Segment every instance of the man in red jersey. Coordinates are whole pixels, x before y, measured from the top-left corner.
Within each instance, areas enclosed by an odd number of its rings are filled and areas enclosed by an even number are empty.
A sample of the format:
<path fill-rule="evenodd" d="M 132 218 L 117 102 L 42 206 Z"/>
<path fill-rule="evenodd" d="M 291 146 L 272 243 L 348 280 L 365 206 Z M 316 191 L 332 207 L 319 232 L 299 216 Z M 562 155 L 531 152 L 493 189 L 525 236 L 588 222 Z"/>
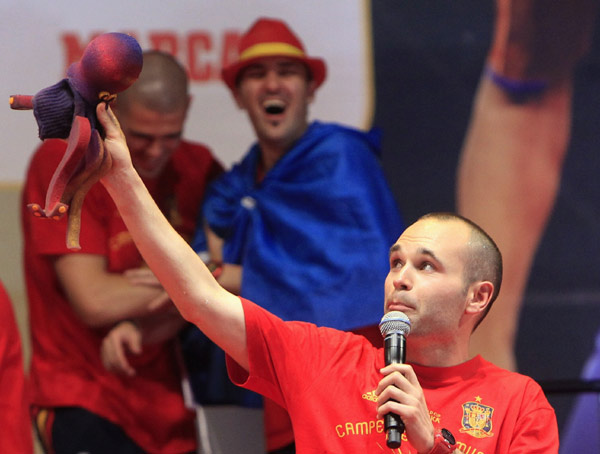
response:
<path fill-rule="evenodd" d="M 407 341 L 407 363 L 384 366 L 384 352 L 361 336 L 303 322 L 285 322 L 249 301 L 238 297 L 221 287 L 196 253 L 177 235 L 156 206 L 130 161 L 126 143 L 115 118 L 105 104 L 97 108 L 99 118 L 107 132 L 106 146 L 113 159 L 113 168 L 102 180 L 120 212 L 140 251 L 185 319 L 193 323 L 227 353 L 232 380 L 278 402 L 288 410 L 293 424 L 297 452 L 364 453 L 400 452 L 404 454 L 495 453 L 556 453 L 558 449 L 558 432 L 555 414 L 539 386 L 532 379 L 497 367 L 479 357 L 469 357 L 469 340 L 473 331 L 486 314 L 499 291 L 502 273 L 501 255 L 493 240 L 475 224 L 457 215 L 445 213 L 425 216 L 406 229 L 390 250 L 388 275 L 385 282 L 384 312 L 403 311 L 413 325 Z M 399 414 L 406 426 L 401 448 L 387 448 L 382 416 L 388 413 Z M 292 303 L 299 304 L 304 296 L 300 293 Z M 348 247 L 369 247 L 363 244 L 352 244 Z"/>
<path fill-rule="evenodd" d="M 134 372 L 127 376 L 114 375 L 103 367 L 100 354 L 101 341 L 114 324 L 125 319 L 136 319 L 139 324 L 184 325 L 173 306 L 154 309 L 153 301 L 164 296 L 164 290 L 144 263 L 114 204 L 102 185 L 95 185 L 86 196 L 82 212 L 80 251 L 67 250 L 65 243 L 66 222 L 36 218 L 25 210 L 26 203 L 43 201 L 53 172 L 65 151 L 66 142 L 47 139 L 36 152 L 29 167 L 23 194 L 23 230 L 25 246 L 25 268 L 33 343 L 31 374 L 33 408 L 40 439 L 47 452 L 175 453 L 194 452 L 196 447 L 193 413 L 184 406 L 175 340 L 146 344 L 132 359 Z M 119 95 L 116 106 L 131 153 L 131 158 L 148 191 L 178 234 L 188 239 L 193 234 L 198 210 L 207 184 L 223 170 L 207 147 L 181 140 L 190 100 L 186 71 L 172 56 L 156 51 L 145 52 L 143 69 L 136 83 Z"/>

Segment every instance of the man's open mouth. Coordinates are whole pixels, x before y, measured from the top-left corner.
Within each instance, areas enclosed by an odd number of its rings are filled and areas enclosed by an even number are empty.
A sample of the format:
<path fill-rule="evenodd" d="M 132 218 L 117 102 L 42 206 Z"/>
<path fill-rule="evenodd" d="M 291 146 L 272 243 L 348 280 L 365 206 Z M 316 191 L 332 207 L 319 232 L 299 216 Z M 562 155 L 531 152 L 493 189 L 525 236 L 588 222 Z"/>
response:
<path fill-rule="evenodd" d="M 280 114 L 284 112 L 286 107 L 284 102 L 279 100 L 267 100 L 263 105 L 264 109 L 267 114 Z"/>

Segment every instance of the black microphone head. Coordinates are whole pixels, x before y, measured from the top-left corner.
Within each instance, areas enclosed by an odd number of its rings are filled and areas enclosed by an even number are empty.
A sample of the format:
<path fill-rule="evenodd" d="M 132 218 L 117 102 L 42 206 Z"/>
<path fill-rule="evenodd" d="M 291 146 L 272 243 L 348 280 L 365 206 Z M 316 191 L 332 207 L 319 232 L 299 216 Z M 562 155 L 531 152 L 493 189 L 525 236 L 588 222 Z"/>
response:
<path fill-rule="evenodd" d="M 403 312 L 399 311 L 390 311 L 383 316 L 379 325 L 381 333 L 384 338 L 388 335 L 392 333 L 399 333 L 406 337 L 409 334 L 411 326 L 409 318 Z"/>

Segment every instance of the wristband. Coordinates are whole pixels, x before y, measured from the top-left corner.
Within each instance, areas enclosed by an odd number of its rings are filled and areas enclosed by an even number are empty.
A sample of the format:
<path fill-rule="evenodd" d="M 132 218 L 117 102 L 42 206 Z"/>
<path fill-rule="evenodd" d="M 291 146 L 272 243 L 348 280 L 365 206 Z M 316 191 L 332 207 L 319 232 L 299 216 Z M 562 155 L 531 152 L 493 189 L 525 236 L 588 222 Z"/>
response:
<path fill-rule="evenodd" d="M 221 263 L 217 263 L 217 262 L 212 261 L 207 264 L 207 267 L 215 279 L 218 279 L 221 274 L 223 269 L 223 265 Z"/>
<path fill-rule="evenodd" d="M 491 66 L 487 66 L 484 71 L 485 75 L 491 79 L 495 84 L 503 90 L 515 100 L 517 101 L 523 101 L 530 97 L 534 97 L 543 93 L 548 87 L 548 82 L 541 79 L 523 80 L 508 78 L 495 71 Z"/>
<path fill-rule="evenodd" d="M 451 432 L 446 429 L 442 429 L 440 430 L 436 430 L 434 436 L 434 444 L 432 450 L 427 454 L 451 454 L 455 452 L 456 446 L 456 442 L 454 437 Z"/>

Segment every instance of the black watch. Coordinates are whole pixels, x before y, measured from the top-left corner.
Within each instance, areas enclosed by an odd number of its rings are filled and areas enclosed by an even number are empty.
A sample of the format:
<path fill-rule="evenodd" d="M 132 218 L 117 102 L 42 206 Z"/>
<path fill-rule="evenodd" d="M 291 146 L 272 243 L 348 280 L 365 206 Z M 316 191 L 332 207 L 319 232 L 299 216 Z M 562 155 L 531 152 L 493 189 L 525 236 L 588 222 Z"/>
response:
<path fill-rule="evenodd" d="M 450 431 L 444 428 L 440 430 L 436 430 L 434 434 L 434 444 L 432 449 L 428 454 L 451 454 L 455 451 L 456 447 L 456 442 L 454 437 Z"/>

